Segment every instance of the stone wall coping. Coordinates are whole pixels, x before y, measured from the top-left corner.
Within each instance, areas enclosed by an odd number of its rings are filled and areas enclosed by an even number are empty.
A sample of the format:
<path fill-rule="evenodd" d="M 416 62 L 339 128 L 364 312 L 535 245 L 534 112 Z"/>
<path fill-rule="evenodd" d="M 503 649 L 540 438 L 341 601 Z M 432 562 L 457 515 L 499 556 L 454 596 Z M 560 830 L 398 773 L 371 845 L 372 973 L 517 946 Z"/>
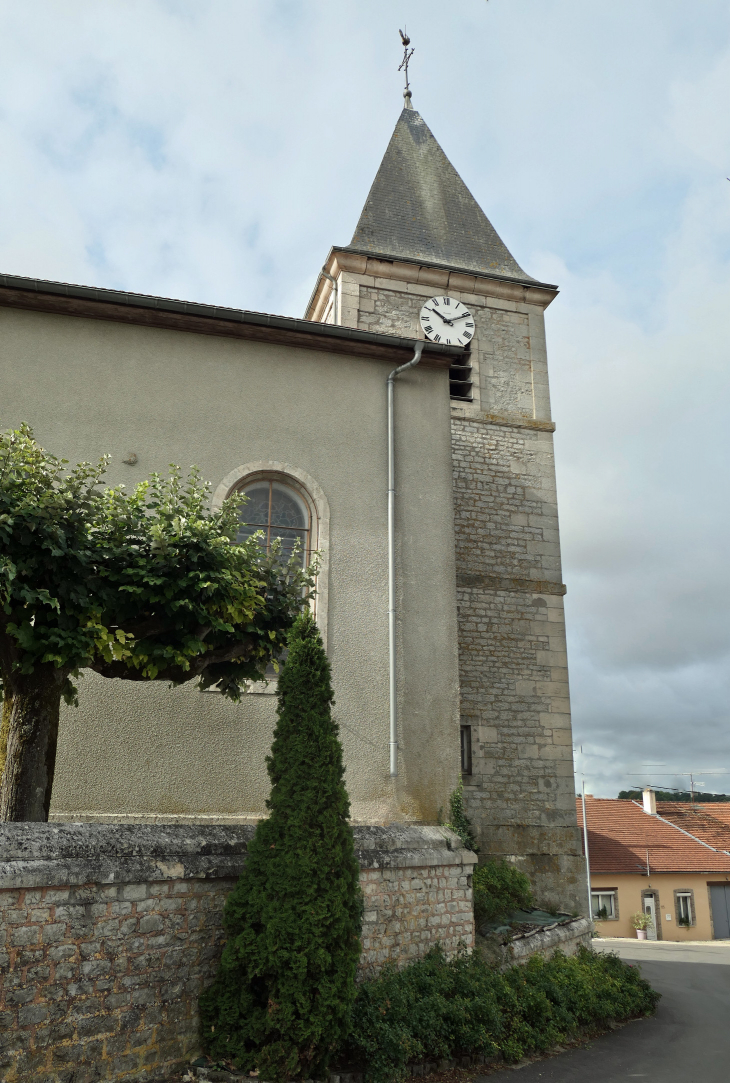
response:
<path fill-rule="evenodd" d="M 255 829 L 252 825 L 111 824 L 88 823 L 0 823 L 0 890 L 95 883 L 107 884 L 194 879 L 237 879 L 245 863 L 247 848 Z M 397 824 L 386 826 L 353 826 L 357 858 L 362 869 L 431 867 L 439 865 L 463 865 L 467 873 L 478 858 L 447 828 Z"/>
<path fill-rule="evenodd" d="M 353 827 L 357 857 L 361 868 L 412 867 L 442 865 L 464 865 L 470 867 L 477 863 L 477 856 L 465 847 L 457 835 L 449 829 L 441 826 L 420 826 L 404 824 L 392 824 L 387 826 L 359 825 Z"/>
<path fill-rule="evenodd" d="M 539 930 L 522 937 L 516 937 L 510 941 L 512 959 L 516 962 L 521 962 L 538 953 L 550 953 L 560 946 L 564 950 L 569 945 L 573 948 L 565 953 L 571 954 L 579 944 L 590 945 L 593 928 L 593 921 L 586 917 L 579 917 L 570 922 L 565 922 Z"/>

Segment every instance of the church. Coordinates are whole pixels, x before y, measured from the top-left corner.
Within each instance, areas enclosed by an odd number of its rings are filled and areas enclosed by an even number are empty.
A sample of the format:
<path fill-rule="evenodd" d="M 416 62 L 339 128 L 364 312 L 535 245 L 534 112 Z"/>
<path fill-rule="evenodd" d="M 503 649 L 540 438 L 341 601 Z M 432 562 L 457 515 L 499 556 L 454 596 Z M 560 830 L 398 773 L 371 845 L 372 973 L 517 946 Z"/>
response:
<path fill-rule="evenodd" d="M 331 662 L 354 824 L 435 825 L 460 779 L 482 860 L 503 855 L 528 873 L 542 905 L 583 910 L 585 872 L 576 822 L 562 582 L 544 315 L 558 288 L 531 278 L 511 255 L 415 108 L 409 92 L 349 245 L 330 249 L 302 319 L 0 274 L 0 374 L 3 430 L 28 421 L 41 445 L 72 462 L 112 455 L 107 482 L 131 487 L 152 472 L 196 464 L 211 484 L 213 508 L 235 491 L 247 494 L 240 531 L 319 555 L 315 613 Z M 63 714 L 51 817 L 54 822 L 252 824 L 265 813 L 267 756 L 276 716 L 276 674 L 250 688 L 239 705 L 198 687 L 130 684 L 86 673 L 80 683 L 80 706 Z"/>

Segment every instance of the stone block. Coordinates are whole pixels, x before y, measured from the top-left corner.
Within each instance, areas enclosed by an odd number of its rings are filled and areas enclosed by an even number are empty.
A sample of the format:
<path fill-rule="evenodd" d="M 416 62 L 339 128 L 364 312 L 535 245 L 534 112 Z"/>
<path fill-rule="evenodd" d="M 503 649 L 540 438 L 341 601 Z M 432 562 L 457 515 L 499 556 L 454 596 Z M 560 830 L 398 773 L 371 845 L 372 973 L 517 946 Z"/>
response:
<path fill-rule="evenodd" d="M 52 963 L 66 962 L 77 956 L 79 951 L 76 944 L 56 944 L 56 948 L 48 948 L 48 956 Z"/>
<path fill-rule="evenodd" d="M 12 929 L 10 937 L 10 944 L 14 947 L 19 947 L 37 944 L 40 940 L 40 927 L 36 926 L 20 926 Z"/>
<path fill-rule="evenodd" d="M 122 887 L 121 895 L 124 900 L 135 901 L 143 900 L 147 897 L 148 891 L 148 885 L 144 884 L 127 884 Z"/>
<path fill-rule="evenodd" d="M 111 971 L 111 962 L 105 959 L 89 959 L 81 963 L 81 973 L 84 978 L 95 978 L 106 977 Z"/>
<path fill-rule="evenodd" d="M 44 1022 L 48 1019 L 48 1008 L 42 1004 L 27 1004 L 19 1009 L 18 1014 L 18 1025 L 22 1027 L 34 1025 Z"/>
<path fill-rule="evenodd" d="M 29 919 L 28 911 L 25 909 L 8 909 L 2 912 L 1 910 L 3 922 L 10 925 L 15 924 L 25 924 Z"/>
<path fill-rule="evenodd" d="M 77 1033 L 80 1038 L 86 1038 L 95 1037 L 110 1033 L 115 1029 L 115 1022 L 114 1017 L 106 1014 L 83 1017 L 77 1021 Z"/>
<path fill-rule="evenodd" d="M 164 925 L 164 921 L 161 915 L 157 914 L 147 914 L 139 920 L 139 932 L 143 934 L 161 930 Z"/>

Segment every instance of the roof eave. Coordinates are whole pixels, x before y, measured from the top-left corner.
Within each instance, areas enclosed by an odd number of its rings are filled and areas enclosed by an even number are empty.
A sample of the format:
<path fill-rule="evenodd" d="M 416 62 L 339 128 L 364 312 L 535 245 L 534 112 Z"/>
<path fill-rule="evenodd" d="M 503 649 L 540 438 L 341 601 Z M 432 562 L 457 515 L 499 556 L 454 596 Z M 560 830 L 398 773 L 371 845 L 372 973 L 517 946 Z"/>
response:
<path fill-rule="evenodd" d="M 414 265 L 432 268 L 487 280 L 511 283 L 529 288 L 535 288 L 552 291 L 557 294 L 559 290 L 557 285 L 544 283 L 529 276 L 524 278 L 495 273 L 491 273 L 480 270 L 415 257 L 397 256 L 349 245 L 347 246 L 334 246 L 332 252 L 346 251 L 376 259 L 391 262 L 410 263 Z"/>
<path fill-rule="evenodd" d="M 332 352 L 343 352 L 374 359 L 402 361 L 404 351 L 413 351 L 416 339 L 252 311 L 200 304 L 162 297 L 0 274 L 0 306 L 162 328 L 180 331 L 279 343 Z M 423 362 L 446 367 L 466 352 L 461 348 L 428 342 L 424 350 Z"/>

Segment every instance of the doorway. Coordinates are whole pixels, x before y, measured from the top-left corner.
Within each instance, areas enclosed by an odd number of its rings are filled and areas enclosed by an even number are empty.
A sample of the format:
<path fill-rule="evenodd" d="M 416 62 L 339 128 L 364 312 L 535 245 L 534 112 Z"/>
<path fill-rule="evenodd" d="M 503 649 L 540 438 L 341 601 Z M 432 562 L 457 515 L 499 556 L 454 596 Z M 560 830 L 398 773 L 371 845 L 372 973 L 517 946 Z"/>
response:
<path fill-rule="evenodd" d="M 710 885 L 710 893 L 712 913 L 714 939 L 730 939 L 730 884 Z"/>
<path fill-rule="evenodd" d="M 647 927 L 647 940 L 658 940 L 656 913 L 656 899 L 654 895 L 645 895 L 642 900 L 644 913 L 650 915 L 652 921 L 651 925 Z"/>

